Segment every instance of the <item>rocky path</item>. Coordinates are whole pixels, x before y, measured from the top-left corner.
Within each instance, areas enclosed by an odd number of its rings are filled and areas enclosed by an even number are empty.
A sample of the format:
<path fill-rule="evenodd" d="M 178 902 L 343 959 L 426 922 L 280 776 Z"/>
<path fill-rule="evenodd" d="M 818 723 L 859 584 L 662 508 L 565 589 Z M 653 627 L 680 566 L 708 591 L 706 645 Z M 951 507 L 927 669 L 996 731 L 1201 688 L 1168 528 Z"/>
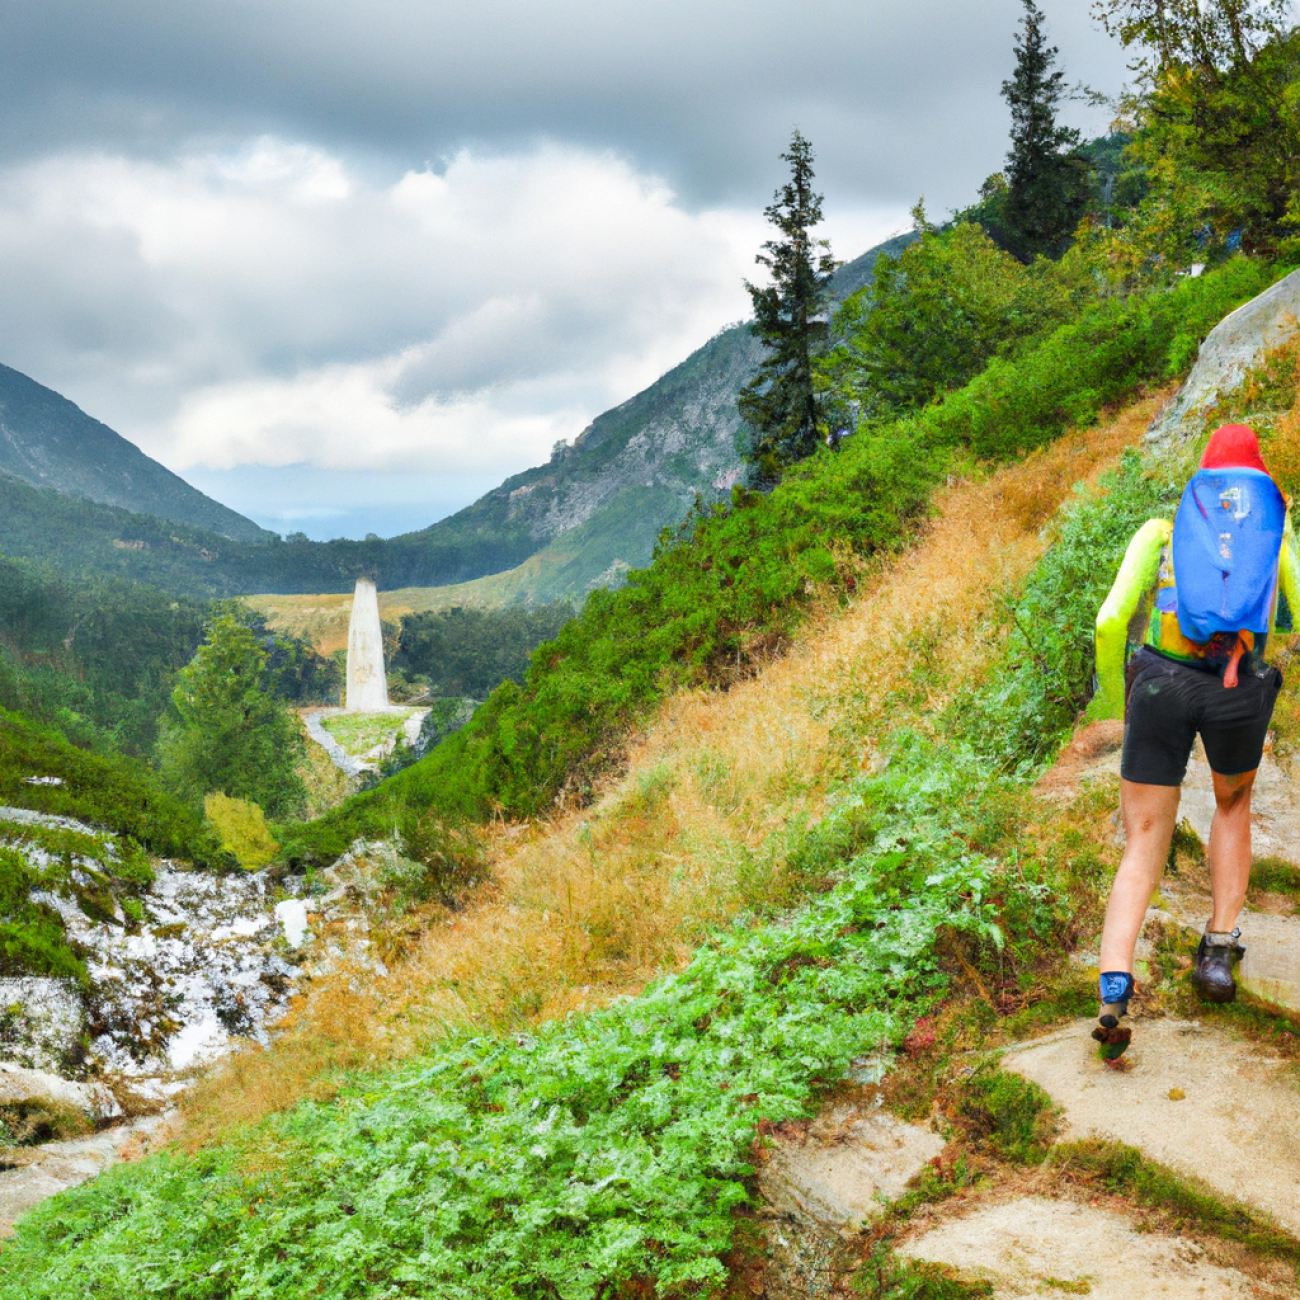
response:
<path fill-rule="evenodd" d="M 0 1167 L 0 1237 L 11 1235 L 18 1218 L 27 1211 L 57 1193 L 86 1181 L 120 1161 L 142 1158 L 165 1137 L 168 1121 L 166 1115 L 151 1115 L 86 1137 L 48 1143 L 30 1148 L 9 1149 L 4 1152 L 4 1167 Z"/>
<path fill-rule="evenodd" d="M 1006 1050 L 1001 1067 L 1041 1086 L 1057 1109 L 1059 1143 L 1092 1139 L 1125 1144 L 1221 1200 L 1263 1214 L 1300 1245 L 1300 1065 L 1244 1040 L 1209 1009 L 1201 1020 L 1144 1015 L 1140 997 L 1134 1005 L 1134 1041 L 1119 1070 L 1101 1064 L 1090 1037 L 1091 1018 Z M 946 1266 L 964 1280 L 991 1282 L 996 1298 L 1078 1294 L 1101 1300 L 1154 1300 L 1158 1297 L 1279 1297 L 1300 1295 L 1294 1265 L 1272 1263 L 1221 1242 L 1170 1235 L 1117 1195 L 1104 1204 L 1046 1172 L 1005 1178 L 922 1209 L 897 1237 L 896 1257 Z M 760 1176 L 768 1221 L 769 1265 L 751 1290 L 772 1300 L 810 1300 L 842 1291 L 852 1243 L 931 1162 L 944 1160 L 943 1141 L 932 1125 L 908 1125 L 878 1110 L 869 1114 L 826 1113 L 808 1129 L 779 1133 Z M 1300 917 L 1294 900 L 1255 892 L 1241 922 L 1247 954 L 1237 974 L 1244 998 L 1300 1020 Z M 1257 855 L 1300 864 L 1300 766 L 1266 756 L 1256 788 Z M 1117 779 L 1121 727 L 1099 723 L 1080 732 L 1039 787 L 1045 799 L 1072 799 L 1089 781 Z M 1208 880 L 1199 866 L 1167 877 L 1148 920 L 1199 934 L 1209 910 Z M 1209 770 L 1199 755 L 1189 767 L 1181 812 L 1204 842 L 1214 808 Z"/>

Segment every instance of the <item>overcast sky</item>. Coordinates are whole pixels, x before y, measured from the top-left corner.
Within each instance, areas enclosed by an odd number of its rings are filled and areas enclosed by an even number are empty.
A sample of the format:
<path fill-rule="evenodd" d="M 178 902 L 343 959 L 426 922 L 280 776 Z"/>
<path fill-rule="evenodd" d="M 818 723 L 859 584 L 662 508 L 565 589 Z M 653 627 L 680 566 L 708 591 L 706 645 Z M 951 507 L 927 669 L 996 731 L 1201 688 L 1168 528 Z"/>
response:
<path fill-rule="evenodd" d="M 576 435 L 597 413 L 629 397 L 749 308 L 742 282 L 766 233 L 761 212 L 784 173 L 778 156 L 796 123 L 814 145 L 833 251 L 847 259 L 908 225 L 907 211 L 922 193 L 933 216 L 967 203 L 1006 154 L 1007 113 L 998 88 L 1010 71 L 1019 0 L 678 0 L 622 5 L 579 0 L 87 0 L 0 0 L 0 360 L 55 388 L 211 494 L 272 527 L 320 536 L 390 534 L 432 522 Z M 1125 80 L 1125 55 L 1088 20 L 1086 0 L 1041 0 L 1068 77 L 1113 94 Z M 1076 104 L 1070 118 L 1092 134 L 1105 130 L 1106 113 Z"/>

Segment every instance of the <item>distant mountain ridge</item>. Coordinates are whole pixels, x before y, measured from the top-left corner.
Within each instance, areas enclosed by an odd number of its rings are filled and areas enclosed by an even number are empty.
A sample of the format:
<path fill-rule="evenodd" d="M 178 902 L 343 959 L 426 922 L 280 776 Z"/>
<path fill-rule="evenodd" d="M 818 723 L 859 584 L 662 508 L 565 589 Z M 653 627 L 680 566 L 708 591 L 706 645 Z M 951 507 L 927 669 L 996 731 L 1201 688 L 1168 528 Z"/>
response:
<path fill-rule="evenodd" d="M 60 394 L 12 368 L 0 364 L 0 473 L 37 487 L 52 488 L 65 494 L 208 530 L 235 540 L 250 542 L 265 541 L 272 535 L 240 514 L 206 496 Z"/>
<path fill-rule="evenodd" d="M 59 395 L 8 367 L 0 367 L 0 553 L 142 580 L 182 596 L 349 593 L 358 575 L 373 576 L 382 590 L 446 587 L 495 578 L 483 590 L 484 601 L 579 599 L 649 561 L 658 533 L 683 521 L 696 498 L 715 499 L 728 492 L 742 472 L 737 395 L 762 360 L 762 344 L 745 324 L 727 328 L 633 398 L 600 415 L 569 445 L 561 444 L 546 464 L 517 474 L 461 511 L 422 530 L 384 540 L 286 541 L 205 496 Z M 897 255 L 915 238 L 908 232 L 870 250 L 837 271 L 832 292 L 840 300 L 869 282 L 879 254 Z"/>
<path fill-rule="evenodd" d="M 460 512 L 426 529 L 393 541 L 405 542 L 416 537 L 508 538 L 515 549 L 529 548 L 521 561 L 558 547 L 562 561 L 522 575 L 518 593 L 529 600 L 579 596 L 649 562 L 658 532 L 683 520 L 698 494 L 707 499 L 728 492 L 744 471 L 738 441 L 742 424 L 737 404 L 740 388 L 756 374 L 765 349 L 746 323 L 725 329 L 640 393 L 597 417 L 570 445 L 560 444 L 547 464 L 517 474 Z M 838 302 L 869 283 L 879 255 L 898 256 L 917 236 L 909 231 L 879 245 L 840 267 L 832 282 L 832 298 Z M 580 528 L 586 544 L 576 549 L 565 539 Z M 483 573 L 450 579 L 459 584 Z"/>

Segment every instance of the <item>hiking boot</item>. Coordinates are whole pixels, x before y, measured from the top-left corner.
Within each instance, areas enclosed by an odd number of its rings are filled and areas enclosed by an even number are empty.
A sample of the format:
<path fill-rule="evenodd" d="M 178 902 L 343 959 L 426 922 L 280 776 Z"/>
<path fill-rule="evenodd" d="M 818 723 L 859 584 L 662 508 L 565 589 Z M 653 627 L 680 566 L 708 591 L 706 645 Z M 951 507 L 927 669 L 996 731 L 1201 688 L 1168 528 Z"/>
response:
<path fill-rule="evenodd" d="M 1131 1028 L 1119 1026 L 1119 1018 L 1128 1014 L 1128 1003 L 1136 990 L 1132 976 L 1125 972 L 1107 972 L 1100 975 L 1099 986 L 1101 1005 L 1098 1027 L 1092 1031 L 1092 1038 L 1099 1043 L 1099 1054 L 1106 1063 L 1115 1062 L 1126 1050 L 1130 1044 L 1132 1036 Z"/>
<path fill-rule="evenodd" d="M 1241 930 L 1237 928 L 1230 932 L 1214 932 L 1207 930 L 1200 939 L 1191 980 L 1200 998 L 1208 1003 L 1223 1004 L 1235 1001 L 1237 987 L 1232 968 L 1233 962 L 1245 954 L 1245 947 L 1239 942 Z"/>

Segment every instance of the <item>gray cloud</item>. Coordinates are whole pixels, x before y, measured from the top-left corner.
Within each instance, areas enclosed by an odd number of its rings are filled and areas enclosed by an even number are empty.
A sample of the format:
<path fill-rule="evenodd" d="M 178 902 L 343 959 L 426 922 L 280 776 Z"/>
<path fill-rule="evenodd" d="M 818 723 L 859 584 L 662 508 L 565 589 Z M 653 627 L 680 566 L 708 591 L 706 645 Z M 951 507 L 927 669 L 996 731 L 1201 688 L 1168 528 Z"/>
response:
<path fill-rule="evenodd" d="M 812 0 L 796 9 L 775 0 L 672 0 L 622 7 L 592 0 L 215 0 L 205 3 L 0 0 L 0 359 L 59 389 L 159 458 L 271 526 L 395 532 L 464 504 L 486 483 L 544 459 L 552 444 L 646 384 L 748 308 L 742 283 L 766 234 L 760 212 L 784 174 L 778 154 L 796 123 L 814 143 L 834 251 L 848 258 L 905 226 L 907 208 L 924 192 L 932 215 L 966 203 L 1006 153 L 1007 116 L 998 88 L 1010 69 L 1019 0 Z M 1113 92 L 1124 78 L 1123 53 L 1090 26 L 1081 0 L 1044 0 L 1069 76 Z M 1105 115 L 1093 110 L 1079 124 L 1102 131 Z M 375 526 L 388 500 L 392 527 Z"/>
<path fill-rule="evenodd" d="M 811 1 L 795 9 L 780 0 L 660 0 L 656 4 L 611 5 L 605 0 L 475 0 L 474 4 L 407 0 L 319 0 L 311 5 L 282 0 L 187 4 L 156 0 L 109 6 L 89 0 L 7 0 L 0 8 L 7 37 L 0 52 L 0 141 L 10 157 L 90 142 L 114 148 L 167 150 L 197 134 L 238 137 L 272 131 L 363 154 L 379 167 L 442 157 L 466 146 L 516 150 L 543 136 L 625 153 L 642 169 L 665 175 L 692 204 L 752 202 L 777 176 L 776 150 L 796 121 L 818 145 L 826 187 L 850 201 L 900 202 L 925 189 L 947 204 L 962 202 L 1005 151 L 1005 113 L 997 88 L 1011 66 L 1011 35 L 1021 9 L 1015 0 Z M 1123 78 L 1123 54 L 1090 23 L 1082 0 L 1053 0 L 1045 6 L 1069 73 L 1113 91 Z"/>

